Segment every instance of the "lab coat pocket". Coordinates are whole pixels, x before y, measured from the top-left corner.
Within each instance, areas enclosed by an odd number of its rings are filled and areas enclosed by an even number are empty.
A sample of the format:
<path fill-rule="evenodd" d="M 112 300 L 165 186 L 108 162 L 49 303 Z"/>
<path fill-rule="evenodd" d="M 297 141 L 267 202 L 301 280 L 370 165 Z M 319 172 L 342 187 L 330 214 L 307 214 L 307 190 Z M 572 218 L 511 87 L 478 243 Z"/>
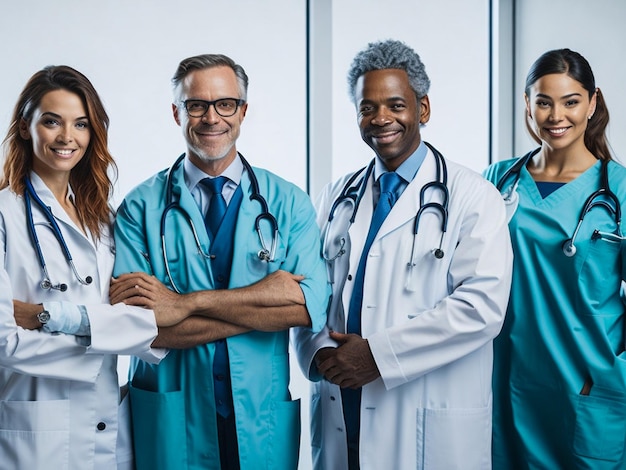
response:
<path fill-rule="evenodd" d="M 418 460 L 419 462 L 419 449 L 423 444 L 423 467 L 427 469 L 452 469 L 463 468 L 480 470 L 491 468 L 490 458 L 491 452 L 491 407 L 482 408 L 452 409 L 430 409 L 418 410 L 417 420 Z"/>
<path fill-rule="evenodd" d="M 32 469 L 43 468 L 68 469 L 70 433 L 69 424 L 70 405 L 68 400 L 56 400 L 52 401 L 0 401 L 0 467 L 5 468 L 16 468 Z"/>
<path fill-rule="evenodd" d="M 168 392 L 163 393 L 146 391 L 135 387 L 130 384 L 130 399 L 136 467 L 140 469 L 162 470 L 187 468 L 187 454 L 185 416 L 185 399 L 182 391 Z"/>
<path fill-rule="evenodd" d="M 300 441 L 300 400 L 294 400 L 283 402 L 273 402 L 271 409 L 270 438 L 270 449 L 268 449 L 268 455 L 267 468 L 276 469 L 293 470 L 297 469 L 298 464 L 299 452 L 295 449 L 299 449 Z"/>
<path fill-rule="evenodd" d="M 625 398 L 617 399 L 606 398 L 590 395 L 577 395 L 576 422 L 574 433 L 574 453 L 580 456 L 593 459 L 617 462 L 622 460 L 624 445 L 626 438 L 626 402 Z"/>

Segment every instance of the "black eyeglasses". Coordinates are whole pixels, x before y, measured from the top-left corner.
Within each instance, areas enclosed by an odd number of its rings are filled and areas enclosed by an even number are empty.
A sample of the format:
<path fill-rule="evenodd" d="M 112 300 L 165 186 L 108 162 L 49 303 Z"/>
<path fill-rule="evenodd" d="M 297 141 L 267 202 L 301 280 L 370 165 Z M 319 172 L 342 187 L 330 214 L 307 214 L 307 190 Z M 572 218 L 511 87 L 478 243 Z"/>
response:
<path fill-rule="evenodd" d="M 233 98 L 224 98 L 219 100 L 210 101 L 195 99 L 186 100 L 181 102 L 184 106 L 189 116 L 198 118 L 204 116 L 207 112 L 210 106 L 212 105 L 219 116 L 228 117 L 232 116 L 237 112 L 238 108 L 244 104 L 245 100 Z"/>

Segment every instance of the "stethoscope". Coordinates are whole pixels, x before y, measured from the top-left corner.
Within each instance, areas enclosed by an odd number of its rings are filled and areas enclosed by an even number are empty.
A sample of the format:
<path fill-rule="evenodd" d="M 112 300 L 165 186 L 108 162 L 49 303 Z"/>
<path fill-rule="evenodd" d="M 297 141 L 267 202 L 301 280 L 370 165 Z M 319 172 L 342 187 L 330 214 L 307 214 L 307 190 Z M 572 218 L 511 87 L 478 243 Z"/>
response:
<path fill-rule="evenodd" d="M 616 233 L 606 233 L 595 229 L 592 235 L 593 240 L 603 237 L 615 241 L 620 241 L 624 239 L 621 235 L 621 205 L 617 197 L 612 191 L 609 186 L 608 173 L 608 162 L 602 159 L 601 164 L 600 187 L 588 196 L 581 210 L 579 218 L 573 233 L 571 237 L 563 242 L 562 247 L 563 253 L 568 257 L 572 257 L 576 254 L 577 250 L 575 243 L 578 233 L 585 217 L 594 207 L 600 207 L 606 209 L 609 214 L 613 216 L 616 226 Z M 497 188 L 502 194 L 505 204 L 512 205 L 514 211 L 517 205 L 519 197 L 516 190 L 519 183 L 522 168 L 526 166 L 532 157 L 538 153 L 541 148 L 537 148 L 517 160 L 504 174 L 497 183 Z M 513 183 L 507 191 L 503 192 L 503 188 L 507 180 L 515 174 L 515 179 Z"/>
<path fill-rule="evenodd" d="M 340 193 L 332 203 L 324 233 L 325 246 L 323 252 L 324 259 L 328 262 L 333 262 L 346 253 L 349 227 L 353 224 L 367 185 L 366 184 L 373 172 L 375 160 L 373 159 L 366 168 L 362 168 L 350 177 L 343 187 Z M 414 259 L 416 240 L 422 215 L 427 210 L 433 210 L 441 215 L 441 233 L 439 245 L 431 251 L 436 259 L 442 259 L 445 254 L 442 248 L 443 244 L 443 239 L 447 229 L 448 217 L 449 191 L 447 185 L 447 167 L 444 158 L 441 153 L 428 143 L 424 142 L 435 156 L 437 167 L 435 180 L 427 183 L 420 189 L 420 206 L 414 218 L 413 231 L 413 240 L 410 259 L 407 265 L 410 273 L 406 283 L 410 283 L 411 273 L 415 266 Z M 346 228 L 338 239 L 338 245 L 336 253 L 330 253 L 326 246 L 332 231 L 332 226 L 337 209 L 344 204 L 349 204 L 353 207 Z M 430 201 L 426 203 L 426 192 L 435 190 L 441 193 L 441 202 Z"/>
<path fill-rule="evenodd" d="M 66 292 L 68 287 L 66 283 L 52 284 L 48 271 L 46 263 L 36 231 L 33 219 L 31 198 L 34 201 L 44 214 L 50 225 L 50 227 L 62 250 L 66 260 L 71 268 L 76 279 L 81 285 L 90 285 L 93 281 L 92 277 L 88 276 L 83 279 L 78 273 L 72 258 L 71 254 L 60 229 L 51 210 L 39 197 L 33 187 L 30 178 L 25 177 L 25 189 L 24 196 L 27 224 L 29 231 L 31 241 L 37 253 L 42 272 L 44 277 L 39 286 L 45 290 L 58 290 L 61 292 Z"/>
<path fill-rule="evenodd" d="M 261 206 L 261 213 L 256 217 L 254 226 L 258 236 L 261 247 L 257 254 L 259 260 L 264 261 L 268 263 L 274 261 L 278 236 L 278 225 L 275 217 L 271 214 L 266 200 L 260 193 L 258 181 L 251 166 L 243 156 L 238 154 L 249 176 L 251 191 L 250 200 L 256 200 Z M 169 170 L 166 183 L 166 200 L 168 204 L 163 211 L 160 223 L 160 233 L 163 258 L 166 274 L 173 288 L 177 293 L 181 292 L 175 283 L 172 275 L 167 257 L 166 236 L 166 219 L 169 212 L 173 210 L 181 213 L 188 223 L 191 229 L 199 255 L 207 259 L 212 259 L 216 256 L 206 252 L 202 248 L 196 227 L 190 215 L 180 204 L 174 197 L 174 190 L 173 175 L 176 170 L 182 163 L 186 154 L 182 154 L 176 161 Z M 270 249 L 268 249 L 261 228 L 261 220 L 266 220 L 270 225 L 273 237 Z"/>

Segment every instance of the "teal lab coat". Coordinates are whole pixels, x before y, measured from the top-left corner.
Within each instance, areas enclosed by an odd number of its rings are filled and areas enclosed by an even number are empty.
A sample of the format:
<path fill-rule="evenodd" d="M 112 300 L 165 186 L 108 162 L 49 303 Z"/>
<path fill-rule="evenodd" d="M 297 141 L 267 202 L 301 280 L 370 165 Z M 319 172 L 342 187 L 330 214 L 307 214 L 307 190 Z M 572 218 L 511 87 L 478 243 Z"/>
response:
<path fill-rule="evenodd" d="M 172 350 L 158 366 L 133 358 L 131 364 L 131 400 L 137 469 L 220 469 L 212 373 L 214 344 L 210 343 L 184 350 Z M 289 331 L 272 332 L 254 331 L 227 339 L 241 469 L 296 469 L 298 460 L 300 432 L 300 400 L 291 401 L 289 389 Z M 280 269 L 306 276 L 301 285 L 314 331 L 319 331 L 325 323 L 329 291 L 324 263 L 320 254 L 320 238 L 313 207 L 308 196 L 295 186 L 264 170 L 254 169 L 260 189 L 278 223 L 279 232 L 275 261 L 269 263 L 259 260 L 257 254 L 261 247 L 254 222 L 260 211 L 259 202 L 250 199 L 250 179 L 245 171 L 241 178 L 243 197 L 234 234 L 234 247 L 230 288 L 247 286 Z M 166 171 L 162 171 L 130 192 L 118 211 L 115 228 L 116 244 L 116 261 L 114 274 L 137 271 L 150 272 L 167 285 L 160 234 L 160 221 L 166 204 Z M 198 254 L 189 223 L 178 209 L 167 214 L 166 233 L 168 259 L 175 282 L 182 293 L 214 288 L 210 262 Z M 184 183 L 183 164 L 173 172 L 173 197 L 190 216 L 198 232 L 202 247 L 207 253 L 209 242 L 200 211 Z M 262 221 L 263 236 L 269 246 L 274 235 Z"/>
<path fill-rule="evenodd" d="M 624 305 L 620 296 L 621 283 L 626 277 L 625 242 L 617 237 L 592 237 L 594 230 L 615 234 L 617 228 L 614 217 L 603 207 L 593 208 L 585 217 L 575 241 L 577 251 L 574 257 L 566 257 L 562 250 L 563 242 L 572 237 L 586 198 L 600 187 L 600 166 L 600 161 L 577 178 L 561 187 L 543 200 L 527 168 L 522 169 L 518 190 L 519 205 L 509 225 L 514 251 L 514 268 L 511 295 L 503 329 L 494 343 L 494 376 L 493 469 L 626 469 L 626 356 L 624 352 Z M 616 193 L 622 207 L 626 208 L 626 169 L 612 161 L 608 167 L 610 188 Z M 510 160 L 493 165 L 485 172 L 488 179 L 496 183 L 512 164 Z M 512 177 L 504 186 L 505 191 L 514 182 Z"/>

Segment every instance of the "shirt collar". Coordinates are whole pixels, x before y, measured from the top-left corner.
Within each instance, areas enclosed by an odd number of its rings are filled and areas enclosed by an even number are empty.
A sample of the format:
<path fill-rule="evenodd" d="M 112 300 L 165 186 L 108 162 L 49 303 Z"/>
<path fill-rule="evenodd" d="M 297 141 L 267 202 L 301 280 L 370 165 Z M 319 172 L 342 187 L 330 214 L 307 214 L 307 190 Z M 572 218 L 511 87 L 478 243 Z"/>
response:
<path fill-rule="evenodd" d="M 186 155 L 183 163 L 184 167 L 184 171 L 185 183 L 190 191 L 191 192 L 203 178 L 214 177 L 207 174 L 192 163 Z M 228 185 L 234 185 L 235 187 L 239 185 L 244 167 L 241 158 L 238 154 L 231 164 L 230 164 L 220 176 L 226 176 L 229 180 Z"/>
<path fill-rule="evenodd" d="M 400 176 L 407 182 L 411 182 L 414 178 L 424 160 L 427 153 L 427 148 L 422 139 L 416 151 L 398 167 L 395 171 Z M 378 158 L 375 159 L 375 180 L 377 181 L 382 174 L 388 171 L 383 162 Z"/>

